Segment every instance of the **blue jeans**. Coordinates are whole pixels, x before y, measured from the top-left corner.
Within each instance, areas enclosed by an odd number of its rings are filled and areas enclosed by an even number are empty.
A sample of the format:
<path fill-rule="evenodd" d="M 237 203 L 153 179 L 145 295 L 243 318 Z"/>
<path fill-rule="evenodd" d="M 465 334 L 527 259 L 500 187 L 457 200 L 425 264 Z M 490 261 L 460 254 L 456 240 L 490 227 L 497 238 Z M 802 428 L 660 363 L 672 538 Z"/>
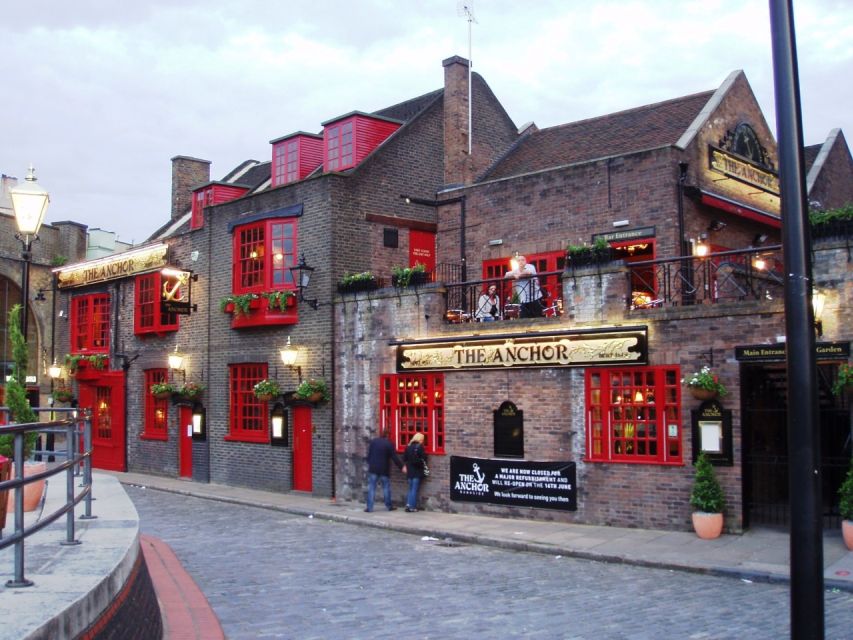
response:
<path fill-rule="evenodd" d="M 418 476 L 413 478 L 408 478 L 408 492 L 406 504 L 407 507 L 413 509 L 417 508 L 417 504 L 419 488 L 422 479 Z"/>
<path fill-rule="evenodd" d="M 384 502 L 387 509 L 391 509 L 392 505 L 390 480 L 389 476 L 382 476 L 372 473 L 368 473 L 368 486 L 366 507 L 369 512 L 373 510 L 377 481 L 377 479 L 381 480 L 384 496 Z"/>

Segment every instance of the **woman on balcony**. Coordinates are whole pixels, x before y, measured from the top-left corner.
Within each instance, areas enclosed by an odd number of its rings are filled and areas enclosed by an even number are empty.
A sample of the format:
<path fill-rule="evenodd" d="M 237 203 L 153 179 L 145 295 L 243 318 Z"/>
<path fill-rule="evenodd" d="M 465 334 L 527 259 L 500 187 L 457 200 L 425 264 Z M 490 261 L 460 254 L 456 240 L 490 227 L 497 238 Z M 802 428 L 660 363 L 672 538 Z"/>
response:
<path fill-rule="evenodd" d="M 478 299 L 477 310 L 475 316 L 477 321 L 484 322 L 497 320 L 500 316 L 500 300 L 497 291 L 497 286 L 491 283 L 488 288 L 487 292 L 482 294 Z"/>

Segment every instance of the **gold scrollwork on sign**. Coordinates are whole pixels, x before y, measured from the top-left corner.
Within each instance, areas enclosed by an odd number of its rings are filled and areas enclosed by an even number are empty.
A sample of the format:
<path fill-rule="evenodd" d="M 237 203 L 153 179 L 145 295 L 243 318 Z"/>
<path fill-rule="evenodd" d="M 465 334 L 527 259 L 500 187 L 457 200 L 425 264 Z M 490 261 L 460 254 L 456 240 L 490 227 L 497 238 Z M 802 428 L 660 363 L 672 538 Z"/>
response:
<path fill-rule="evenodd" d="M 168 249 L 168 245 L 161 244 L 153 246 L 134 249 L 115 255 L 86 262 L 59 268 L 52 270 L 57 274 L 58 288 L 76 287 L 125 277 L 159 268 L 166 265 Z"/>

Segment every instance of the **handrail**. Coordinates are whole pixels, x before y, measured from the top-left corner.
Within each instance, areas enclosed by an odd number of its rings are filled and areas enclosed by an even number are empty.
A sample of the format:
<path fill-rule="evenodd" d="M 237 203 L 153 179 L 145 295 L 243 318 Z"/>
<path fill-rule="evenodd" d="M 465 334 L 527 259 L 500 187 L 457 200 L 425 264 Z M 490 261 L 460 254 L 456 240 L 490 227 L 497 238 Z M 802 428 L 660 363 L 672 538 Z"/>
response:
<path fill-rule="evenodd" d="M 495 278 L 446 283 L 446 304 L 445 321 L 453 324 L 478 321 L 507 320 L 529 317 L 549 317 L 562 315 L 563 311 L 561 279 L 565 271 L 550 271 L 515 279 Z M 496 315 L 492 316 L 480 301 L 483 294 L 487 292 L 490 285 L 495 285 L 499 304 Z"/>
<path fill-rule="evenodd" d="M 75 537 L 75 506 L 84 500 L 84 514 L 81 519 L 95 518 L 91 513 L 92 487 L 91 458 L 92 448 L 91 415 L 89 411 L 72 409 L 36 408 L 38 414 L 50 411 L 70 414 L 67 419 L 42 422 L 9 424 L 0 426 L 0 435 L 13 435 L 15 478 L 0 483 L 0 492 L 14 489 L 14 533 L 0 540 L 0 550 L 14 545 L 14 579 L 6 582 L 6 587 L 12 588 L 32 586 L 33 582 L 25 578 L 24 549 L 27 538 L 59 519 L 62 515 L 66 515 L 66 536 L 61 545 L 76 545 L 81 543 Z M 43 472 L 24 477 L 24 440 L 28 432 L 64 431 L 66 435 L 65 461 Z M 66 476 L 66 499 L 64 504 L 48 515 L 43 515 L 37 522 L 26 527 L 24 523 L 24 508 L 23 491 L 25 485 L 58 475 L 64 471 Z M 83 464 L 83 478 L 80 492 L 75 495 L 75 468 Z M 9 414 L 8 408 L 0 406 L 0 413 Z M 79 439 L 82 434 L 83 440 L 82 452 Z M 62 452 L 52 452 L 56 455 Z"/>

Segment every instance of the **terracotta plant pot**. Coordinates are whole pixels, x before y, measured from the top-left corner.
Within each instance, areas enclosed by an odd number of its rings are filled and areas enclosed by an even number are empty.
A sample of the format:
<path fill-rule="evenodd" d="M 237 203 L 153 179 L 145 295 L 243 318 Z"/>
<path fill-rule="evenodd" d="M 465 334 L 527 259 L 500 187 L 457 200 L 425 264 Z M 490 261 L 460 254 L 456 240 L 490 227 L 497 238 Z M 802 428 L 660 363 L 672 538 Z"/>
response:
<path fill-rule="evenodd" d="M 24 487 L 24 512 L 34 511 L 37 507 L 41 499 L 45 486 L 45 480 L 44 479 L 29 484 Z M 28 477 L 46 470 L 46 464 L 43 462 L 24 462 L 24 476 Z M 15 491 L 8 491 L 7 513 L 14 513 L 14 501 Z"/>
<path fill-rule="evenodd" d="M 271 394 L 256 394 L 257 399 L 262 402 L 267 402 L 272 400 L 274 396 Z"/>
<path fill-rule="evenodd" d="M 692 515 L 692 520 L 694 529 L 698 537 L 702 539 L 714 539 L 719 537 L 722 532 L 724 520 L 722 513 L 709 513 L 696 511 Z"/>
<path fill-rule="evenodd" d="M 853 551 L 853 520 L 842 520 L 842 533 L 843 539 L 849 551 Z"/>
<path fill-rule="evenodd" d="M 697 399 L 703 401 L 714 399 L 717 395 L 717 391 L 696 387 L 688 387 L 692 396 Z"/>
<path fill-rule="evenodd" d="M 155 399 L 162 400 L 169 399 L 173 393 L 169 392 L 162 392 L 160 393 L 153 394 Z"/>

